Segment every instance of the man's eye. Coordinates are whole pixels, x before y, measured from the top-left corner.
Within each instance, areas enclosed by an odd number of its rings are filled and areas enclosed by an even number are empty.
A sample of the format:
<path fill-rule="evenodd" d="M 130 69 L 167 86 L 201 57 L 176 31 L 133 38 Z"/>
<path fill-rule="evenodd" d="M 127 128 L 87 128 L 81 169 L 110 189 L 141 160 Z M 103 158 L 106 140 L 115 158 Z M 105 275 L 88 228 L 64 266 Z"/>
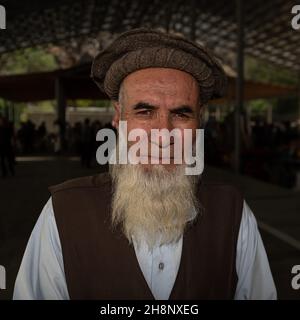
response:
<path fill-rule="evenodd" d="M 183 113 L 175 113 L 175 117 L 178 118 L 189 118 L 189 116 L 187 114 Z"/>
<path fill-rule="evenodd" d="M 136 113 L 139 115 L 141 115 L 144 116 L 142 115 L 148 116 L 152 114 L 152 110 L 144 110 Z"/>

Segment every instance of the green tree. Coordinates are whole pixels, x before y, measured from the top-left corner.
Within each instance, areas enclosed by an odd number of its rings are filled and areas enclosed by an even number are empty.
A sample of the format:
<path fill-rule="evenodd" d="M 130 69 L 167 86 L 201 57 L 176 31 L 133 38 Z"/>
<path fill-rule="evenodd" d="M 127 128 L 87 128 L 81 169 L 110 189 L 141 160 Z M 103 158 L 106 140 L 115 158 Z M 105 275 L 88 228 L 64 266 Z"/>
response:
<path fill-rule="evenodd" d="M 273 65 L 273 64 L 250 57 L 247 56 L 245 60 L 245 79 L 251 80 L 259 82 L 275 84 L 291 86 L 289 85 L 297 85 L 298 82 L 297 73 L 285 68 Z"/>
<path fill-rule="evenodd" d="M 58 66 L 56 61 L 54 55 L 48 52 L 42 48 L 26 48 L 28 49 L 18 50 L 13 52 L 5 53 L 0 56 L 0 75 L 6 75 L 17 74 L 39 72 L 56 70 Z"/>

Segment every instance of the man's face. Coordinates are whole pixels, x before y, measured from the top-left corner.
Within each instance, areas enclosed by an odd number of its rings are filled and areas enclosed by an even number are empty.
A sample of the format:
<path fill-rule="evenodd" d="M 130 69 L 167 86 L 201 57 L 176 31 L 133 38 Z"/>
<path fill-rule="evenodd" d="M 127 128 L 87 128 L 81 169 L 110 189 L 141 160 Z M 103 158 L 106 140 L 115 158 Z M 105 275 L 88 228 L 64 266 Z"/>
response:
<path fill-rule="evenodd" d="M 149 68 L 137 71 L 129 75 L 124 79 L 121 97 L 121 101 L 115 103 L 116 111 L 114 122 L 117 127 L 119 120 L 126 120 L 128 132 L 133 129 L 143 129 L 147 132 L 149 139 L 149 145 L 151 142 L 151 129 L 166 129 L 170 131 L 176 128 L 180 130 L 183 138 L 184 136 L 184 129 L 193 129 L 193 142 L 195 138 L 195 129 L 199 128 L 199 88 L 197 82 L 194 77 L 185 72 L 173 69 L 165 68 Z M 174 145 L 171 140 L 170 146 L 171 154 L 170 164 L 164 166 L 168 169 L 174 168 Z M 160 156 L 161 156 L 161 148 L 164 147 L 160 142 Z M 144 168 L 150 168 L 149 165 L 144 165 Z M 162 163 L 161 157 L 159 163 Z"/>

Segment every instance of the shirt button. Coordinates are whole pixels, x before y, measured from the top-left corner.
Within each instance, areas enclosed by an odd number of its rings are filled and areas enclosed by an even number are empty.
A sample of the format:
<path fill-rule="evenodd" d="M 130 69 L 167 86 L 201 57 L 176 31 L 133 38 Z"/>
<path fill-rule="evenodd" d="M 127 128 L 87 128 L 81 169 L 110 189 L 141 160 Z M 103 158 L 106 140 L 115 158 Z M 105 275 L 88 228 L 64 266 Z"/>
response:
<path fill-rule="evenodd" d="M 159 269 L 162 270 L 164 269 L 164 263 L 160 262 L 159 265 Z"/>

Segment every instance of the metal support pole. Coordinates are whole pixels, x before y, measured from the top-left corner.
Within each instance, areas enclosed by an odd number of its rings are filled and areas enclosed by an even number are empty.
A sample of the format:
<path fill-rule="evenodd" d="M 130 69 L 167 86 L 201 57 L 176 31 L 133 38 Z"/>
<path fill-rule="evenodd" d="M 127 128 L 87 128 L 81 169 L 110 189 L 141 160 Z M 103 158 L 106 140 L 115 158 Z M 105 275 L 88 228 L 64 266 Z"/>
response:
<path fill-rule="evenodd" d="M 14 102 L 11 102 L 11 119 L 13 123 L 14 125 L 15 123 L 15 106 Z"/>
<path fill-rule="evenodd" d="M 57 111 L 57 117 L 59 128 L 60 149 L 60 151 L 64 151 L 65 147 L 65 139 L 66 119 L 66 102 L 63 85 L 62 80 L 62 79 L 58 77 L 55 82 L 55 92 Z"/>
<path fill-rule="evenodd" d="M 240 173 L 240 118 L 241 110 L 243 110 L 243 104 L 244 72 L 244 19 L 243 0 L 236 0 L 237 10 L 237 70 L 236 91 L 236 95 L 235 118 L 235 140 L 234 163 L 234 169 L 236 173 Z"/>
<path fill-rule="evenodd" d="M 191 40 L 194 41 L 196 40 L 196 29 L 197 13 L 197 1 L 194 0 L 190 3 L 192 3 L 191 14 L 191 23 L 190 30 L 191 32 L 190 37 L 191 35 Z"/>
<path fill-rule="evenodd" d="M 165 18 L 165 28 L 167 33 L 169 33 L 171 30 L 172 13 L 172 6 L 169 6 L 167 2 L 166 2 L 164 10 L 166 11 L 164 12 Z"/>
<path fill-rule="evenodd" d="M 298 112 L 297 127 L 298 132 L 300 135 L 300 70 L 298 73 Z"/>
<path fill-rule="evenodd" d="M 4 100 L 4 114 L 3 114 L 5 118 L 7 118 L 9 121 L 9 102 L 6 100 Z"/>

